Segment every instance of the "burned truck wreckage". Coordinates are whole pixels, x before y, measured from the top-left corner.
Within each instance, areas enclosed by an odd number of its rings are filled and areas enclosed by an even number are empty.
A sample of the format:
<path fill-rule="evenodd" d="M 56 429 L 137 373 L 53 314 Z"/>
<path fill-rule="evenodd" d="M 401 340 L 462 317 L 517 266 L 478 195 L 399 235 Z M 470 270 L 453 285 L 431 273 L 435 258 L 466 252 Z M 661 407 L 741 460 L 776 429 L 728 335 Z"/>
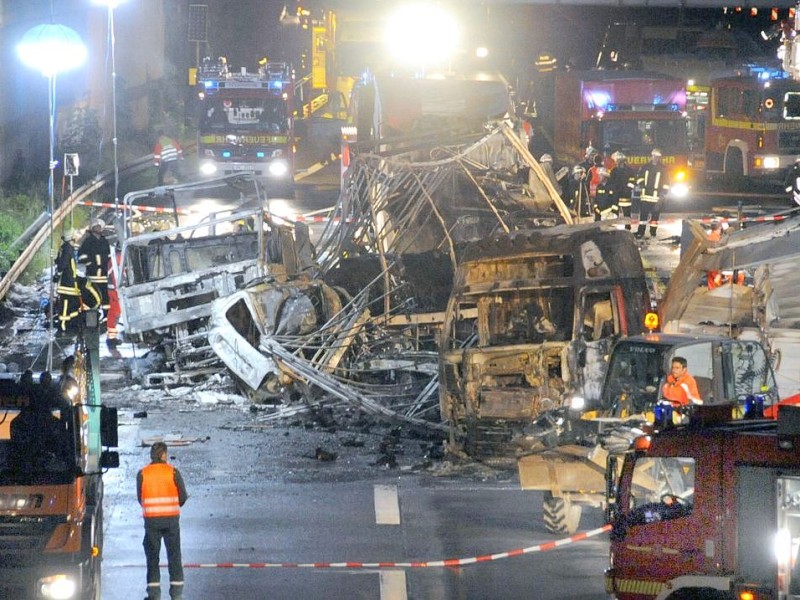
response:
<path fill-rule="evenodd" d="M 633 332 L 648 304 L 641 263 L 630 233 L 602 224 L 573 225 L 574 217 L 509 121 L 501 116 L 481 131 L 441 139 L 435 144 L 406 145 L 394 154 L 379 144 L 365 150 L 353 148 L 338 200 L 312 249 L 306 227 L 281 221 L 258 194 L 242 194 L 227 217 L 210 216 L 167 230 L 136 234 L 131 230 L 123 245 L 122 281 L 120 288 L 127 337 L 171 347 L 174 381 L 191 380 L 225 365 L 244 394 L 257 402 L 302 401 L 315 404 L 332 397 L 384 417 L 449 432 L 453 444 L 476 453 L 510 453 L 509 428 L 596 385 L 593 362 L 608 339 Z M 540 341 L 534 328 L 504 341 L 490 331 L 526 301 L 559 311 L 560 339 Z M 464 258 L 498 264 L 480 276 L 470 275 L 455 292 L 453 283 Z M 485 423 L 503 428 L 502 444 L 471 443 L 472 436 L 483 435 Z M 492 290 L 492 272 L 503 289 Z M 514 367 L 511 355 L 524 356 Z M 475 332 L 460 337 L 467 325 Z"/>

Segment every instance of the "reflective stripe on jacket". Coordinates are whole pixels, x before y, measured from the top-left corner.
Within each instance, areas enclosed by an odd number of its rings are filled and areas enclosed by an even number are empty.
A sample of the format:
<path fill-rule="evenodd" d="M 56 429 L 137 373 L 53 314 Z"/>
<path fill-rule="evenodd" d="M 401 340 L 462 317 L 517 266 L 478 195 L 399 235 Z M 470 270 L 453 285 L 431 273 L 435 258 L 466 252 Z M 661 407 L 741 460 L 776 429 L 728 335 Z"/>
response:
<path fill-rule="evenodd" d="M 175 468 L 166 463 L 155 462 L 148 465 L 142 469 L 141 500 L 144 518 L 180 516 L 179 492 L 178 487 L 175 481 Z"/>

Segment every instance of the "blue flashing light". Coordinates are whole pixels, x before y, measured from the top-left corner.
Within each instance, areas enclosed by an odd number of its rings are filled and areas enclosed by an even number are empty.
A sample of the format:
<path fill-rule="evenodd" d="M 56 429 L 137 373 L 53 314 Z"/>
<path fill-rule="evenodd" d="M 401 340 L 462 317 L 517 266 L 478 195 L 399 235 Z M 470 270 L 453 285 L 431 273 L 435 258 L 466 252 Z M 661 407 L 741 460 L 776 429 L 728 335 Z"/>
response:
<path fill-rule="evenodd" d="M 261 159 L 265 158 L 265 152 L 263 151 L 257 151 L 256 154 L 257 158 Z"/>
<path fill-rule="evenodd" d="M 204 87 L 207 89 L 216 88 L 218 83 L 218 82 L 210 80 L 207 80 L 203 82 Z"/>
<path fill-rule="evenodd" d="M 269 88 L 273 90 L 277 90 L 279 91 L 283 89 L 283 82 L 281 81 L 270 81 L 269 84 Z"/>
<path fill-rule="evenodd" d="M 227 150 L 223 150 L 222 153 L 222 157 L 225 158 L 230 158 L 232 155 L 231 151 Z"/>

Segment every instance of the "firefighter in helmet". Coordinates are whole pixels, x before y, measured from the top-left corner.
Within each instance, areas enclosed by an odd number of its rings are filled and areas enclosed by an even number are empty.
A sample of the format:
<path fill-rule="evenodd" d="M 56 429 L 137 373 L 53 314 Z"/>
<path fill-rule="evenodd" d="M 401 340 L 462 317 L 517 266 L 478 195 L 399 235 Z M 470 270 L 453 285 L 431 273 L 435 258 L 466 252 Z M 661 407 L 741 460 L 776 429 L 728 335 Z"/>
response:
<path fill-rule="evenodd" d="M 637 176 L 636 182 L 641 188 L 640 204 L 641 203 L 639 226 L 635 235 L 637 239 L 643 239 L 648 223 L 650 237 L 655 238 L 658 226 L 658 221 L 663 201 L 669 189 L 667 170 L 662 163 L 662 152 L 658 149 L 652 149 L 650 162 L 642 167 Z"/>
<path fill-rule="evenodd" d="M 614 200 L 619 207 L 619 211 L 626 220 L 625 229 L 630 230 L 631 228 L 630 221 L 632 200 L 631 197 L 635 183 L 636 178 L 635 174 L 628 164 L 626 155 L 622 151 L 617 151 L 612 156 L 614 166 L 610 172 L 609 179 L 607 185 Z"/>

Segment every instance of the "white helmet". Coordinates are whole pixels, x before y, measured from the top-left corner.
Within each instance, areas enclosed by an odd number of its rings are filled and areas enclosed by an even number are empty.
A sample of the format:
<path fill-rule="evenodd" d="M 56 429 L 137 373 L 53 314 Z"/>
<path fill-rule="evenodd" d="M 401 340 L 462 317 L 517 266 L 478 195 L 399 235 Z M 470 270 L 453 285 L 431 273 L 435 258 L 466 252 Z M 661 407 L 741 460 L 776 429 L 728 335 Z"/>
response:
<path fill-rule="evenodd" d="M 576 165 L 573 167 L 572 174 L 575 175 L 581 175 L 585 174 L 586 171 L 584 167 L 580 165 Z"/>
<path fill-rule="evenodd" d="M 624 161 L 628 159 L 627 158 L 626 156 L 623 152 L 619 151 L 617 151 L 613 153 L 611 157 L 615 162 L 619 163 Z"/>
<path fill-rule="evenodd" d="M 588 146 L 585 151 L 585 157 L 587 158 L 593 155 L 598 153 L 597 149 L 592 146 Z"/>
<path fill-rule="evenodd" d="M 72 241 L 72 240 L 77 238 L 77 232 L 73 229 L 67 229 L 62 231 L 62 239 L 65 241 Z"/>
<path fill-rule="evenodd" d="M 654 148 L 651 153 L 651 156 L 654 157 L 661 157 L 662 155 L 660 149 Z"/>
<path fill-rule="evenodd" d="M 540 162 L 553 162 L 553 158 L 550 154 L 544 153 L 540 158 Z"/>
<path fill-rule="evenodd" d="M 104 229 L 105 225 L 104 221 L 99 218 L 95 218 L 91 220 L 90 225 L 90 230 L 93 230 L 99 228 L 100 230 Z"/>

